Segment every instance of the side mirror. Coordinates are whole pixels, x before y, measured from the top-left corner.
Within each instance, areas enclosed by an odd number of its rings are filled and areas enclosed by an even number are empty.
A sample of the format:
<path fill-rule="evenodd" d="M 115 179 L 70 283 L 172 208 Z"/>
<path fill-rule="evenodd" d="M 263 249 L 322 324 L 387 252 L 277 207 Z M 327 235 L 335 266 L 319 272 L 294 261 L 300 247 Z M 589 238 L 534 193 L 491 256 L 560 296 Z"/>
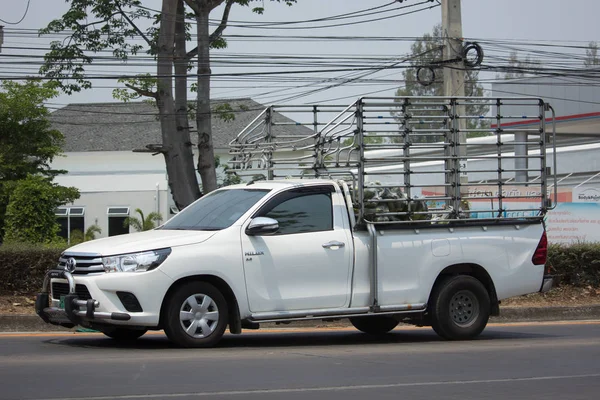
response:
<path fill-rule="evenodd" d="M 273 234 L 277 232 L 279 228 L 278 221 L 274 219 L 265 217 L 257 217 L 252 220 L 248 226 L 245 231 L 246 234 L 251 236 L 256 235 L 268 235 Z"/>

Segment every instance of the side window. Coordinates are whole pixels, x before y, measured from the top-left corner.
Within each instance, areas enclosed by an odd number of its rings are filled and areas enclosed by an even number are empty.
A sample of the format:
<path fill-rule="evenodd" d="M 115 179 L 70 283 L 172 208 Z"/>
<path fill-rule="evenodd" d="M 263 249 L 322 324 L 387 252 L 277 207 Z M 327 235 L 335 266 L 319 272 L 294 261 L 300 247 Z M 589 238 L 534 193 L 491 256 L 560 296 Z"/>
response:
<path fill-rule="evenodd" d="M 282 201 L 277 202 L 259 214 L 263 216 L 275 219 L 279 222 L 279 229 L 277 235 L 324 231 L 333 229 L 333 218 L 331 193 L 297 193 L 291 196 L 286 194 Z"/>

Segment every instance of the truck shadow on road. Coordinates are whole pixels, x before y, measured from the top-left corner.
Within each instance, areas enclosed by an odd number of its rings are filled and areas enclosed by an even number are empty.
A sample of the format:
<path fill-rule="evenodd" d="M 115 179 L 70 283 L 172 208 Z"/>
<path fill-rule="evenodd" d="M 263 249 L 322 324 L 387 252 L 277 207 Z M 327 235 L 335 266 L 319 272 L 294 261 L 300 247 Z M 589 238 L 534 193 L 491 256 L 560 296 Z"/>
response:
<path fill-rule="evenodd" d="M 266 330 L 258 332 L 245 332 L 241 335 L 225 335 L 215 348 L 229 349 L 234 348 L 272 348 L 330 346 L 369 345 L 407 345 L 427 343 L 451 343 L 439 337 L 432 331 L 424 330 L 396 330 L 384 335 L 370 335 L 351 330 L 335 331 L 328 330 L 305 332 L 284 332 L 280 330 L 276 332 L 270 332 Z M 46 343 L 63 346 L 74 347 L 103 349 L 108 348 L 114 349 L 119 348 L 125 349 L 156 350 L 172 348 L 177 348 L 162 333 L 152 332 L 135 341 L 123 342 L 118 342 L 100 335 L 102 334 L 49 339 Z M 552 337 L 550 335 L 503 331 L 487 331 L 471 343 L 482 342 L 516 340 L 538 339 Z"/>

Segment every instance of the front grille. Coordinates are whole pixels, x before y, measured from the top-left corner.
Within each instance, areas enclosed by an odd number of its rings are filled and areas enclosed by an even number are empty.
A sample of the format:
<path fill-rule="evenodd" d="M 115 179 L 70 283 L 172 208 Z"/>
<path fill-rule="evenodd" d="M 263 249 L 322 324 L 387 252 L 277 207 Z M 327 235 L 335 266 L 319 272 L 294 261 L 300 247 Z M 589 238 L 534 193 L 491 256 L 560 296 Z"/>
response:
<path fill-rule="evenodd" d="M 69 287 L 68 283 L 54 282 L 52 284 L 52 295 L 53 299 L 59 300 L 61 296 L 69 295 Z M 77 295 L 80 299 L 85 300 L 91 299 L 91 296 L 86 286 L 82 284 L 77 284 L 75 290 Z"/>
<path fill-rule="evenodd" d="M 66 269 L 67 261 L 71 258 L 75 259 L 76 265 L 75 270 L 70 273 L 74 274 L 78 274 L 105 273 L 102 263 L 102 257 L 100 254 L 86 253 L 71 253 L 64 252 L 59 259 L 58 269 Z"/>

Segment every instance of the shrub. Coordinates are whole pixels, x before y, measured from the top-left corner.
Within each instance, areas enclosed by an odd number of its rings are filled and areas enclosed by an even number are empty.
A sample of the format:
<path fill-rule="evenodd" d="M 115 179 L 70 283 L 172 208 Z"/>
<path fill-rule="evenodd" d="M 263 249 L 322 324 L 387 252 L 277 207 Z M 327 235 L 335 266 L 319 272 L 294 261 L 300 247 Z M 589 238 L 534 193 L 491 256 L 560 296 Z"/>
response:
<path fill-rule="evenodd" d="M 51 243 L 57 240 L 58 236 L 59 226 L 56 220 L 55 209 L 59 206 L 73 201 L 79 197 L 78 189 L 63 187 L 55 184 L 45 177 L 31 175 L 26 178 L 17 182 L 11 194 L 6 213 L 4 242 L 9 243 Z"/>
<path fill-rule="evenodd" d="M 58 263 L 58 259 L 65 247 L 64 245 L 3 244 L 0 248 L 0 285 L 0 295 L 27 295 L 35 293 L 41 290 L 46 271 L 55 267 Z"/>
<path fill-rule="evenodd" d="M 577 287 L 584 287 L 591 286 L 596 287 L 600 286 L 600 243 L 578 243 L 569 246 L 563 245 L 553 244 L 549 246 L 548 259 L 548 263 L 551 267 L 551 271 L 556 277 L 555 284 L 571 285 Z"/>

